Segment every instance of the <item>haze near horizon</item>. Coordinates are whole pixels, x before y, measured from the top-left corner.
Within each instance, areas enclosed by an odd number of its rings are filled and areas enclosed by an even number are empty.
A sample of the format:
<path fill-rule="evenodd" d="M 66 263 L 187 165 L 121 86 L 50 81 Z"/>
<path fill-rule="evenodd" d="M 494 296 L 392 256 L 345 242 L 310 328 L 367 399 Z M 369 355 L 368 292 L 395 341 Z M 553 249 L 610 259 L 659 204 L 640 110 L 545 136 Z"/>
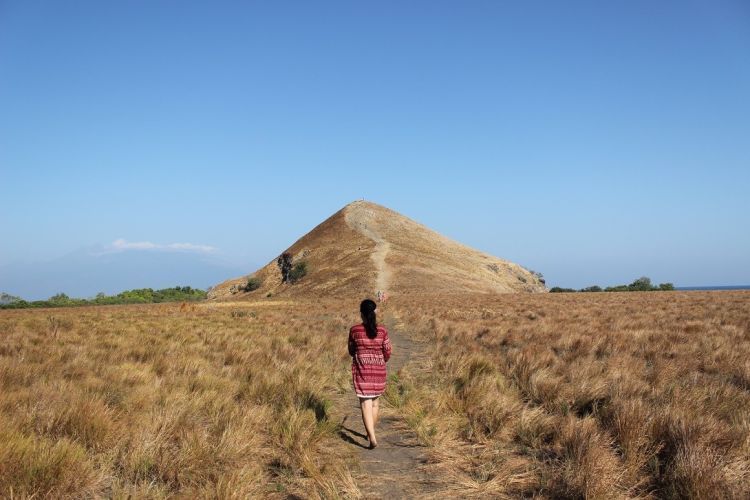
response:
<path fill-rule="evenodd" d="M 442 2 L 250 6 L 232 2 L 197 5 L 138 2 L 119 5 L 94 2 L 2 2 L 0 10 L 0 195 L 5 204 L 0 214 L 0 268 L 11 269 L 53 261 L 88 248 L 115 248 L 123 255 L 154 253 L 191 255 L 250 273 L 351 200 L 363 198 L 380 203 L 460 242 L 543 273 L 551 287 L 623 284 L 641 275 L 681 285 L 750 284 L 750 233 L 748 227 L 750 175 L 750 59 L 750 9 L 744 2 L 714 2 L 541 3 L 510 6 L 487 2 L 465 4 Z M 188 268 L 183 284 L 198 284 Z"/>

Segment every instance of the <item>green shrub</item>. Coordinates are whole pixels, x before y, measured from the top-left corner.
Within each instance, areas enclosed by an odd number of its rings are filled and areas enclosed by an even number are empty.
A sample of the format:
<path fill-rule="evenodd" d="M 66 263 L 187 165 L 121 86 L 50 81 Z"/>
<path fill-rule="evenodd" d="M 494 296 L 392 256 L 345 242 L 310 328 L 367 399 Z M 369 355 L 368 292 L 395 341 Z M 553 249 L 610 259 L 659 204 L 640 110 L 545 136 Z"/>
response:
<path fill-rule="evenodd" d="M 308 270 L 307 268 L 307 264 L 305 261 L 301 261 L 296 263 L 291 270 L 288 275 L 288 280 L 290 283 L 294 283 L 302 279 L 306 275 Z"/>
<path fill-rule="evenodd" d="M 61 305 L 70 303 L 71 302 L 71 298 L 64 293 L 59 293 L 55 295 L 54 295 L 47 300 L 51 303 L 60 304 L 62 304 Z"/>
<path fill-rule="evenodd" d="M 244 287 L 244 291 L 249 292 L 259 289 L 262 285 L 262 280 L 259 278 L 252 276 L 248 278 L 247 282 Z"/>
<path fill-rule="evenodd" d="M 576 290 L 571 288 L 553 287 L 550 290 L 551 293 L 565 293 L 576 292 Z"/>
<path fill-rule="evenodd" d="M 606 288 L 604 291 L 609 292 L 621 292 L 644 291 L 655 291 L 660 290 L 667 291 L 674 290 L 674 285 L 671 283 L 662 283 L 655 287 L 651 282 L 650 278 L 644 276 L 635 280 L 628 285 L 619 285 Z"/>
<path fill-rule="evenodd" d="M 635 280 L 635 281 L 631 283 L 628 287 L 631 291 L 650 291 L 654 289 L 651 282 L 650 278 L 644 276 Z"/>

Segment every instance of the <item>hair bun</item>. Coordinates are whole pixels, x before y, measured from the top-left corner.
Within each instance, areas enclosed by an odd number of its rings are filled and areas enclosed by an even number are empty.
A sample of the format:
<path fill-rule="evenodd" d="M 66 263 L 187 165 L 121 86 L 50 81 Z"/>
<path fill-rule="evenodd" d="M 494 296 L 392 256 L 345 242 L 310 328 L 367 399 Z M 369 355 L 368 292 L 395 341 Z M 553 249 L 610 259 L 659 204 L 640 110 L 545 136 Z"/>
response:
<path fill-rule="evenodd" d="M 370 299 L 366 299 L 361 302 L 360 307 L 360 312 L 364 314 L 368 314 L 373 312 L 377 309 L 377 304 L 373 301 Z"/>

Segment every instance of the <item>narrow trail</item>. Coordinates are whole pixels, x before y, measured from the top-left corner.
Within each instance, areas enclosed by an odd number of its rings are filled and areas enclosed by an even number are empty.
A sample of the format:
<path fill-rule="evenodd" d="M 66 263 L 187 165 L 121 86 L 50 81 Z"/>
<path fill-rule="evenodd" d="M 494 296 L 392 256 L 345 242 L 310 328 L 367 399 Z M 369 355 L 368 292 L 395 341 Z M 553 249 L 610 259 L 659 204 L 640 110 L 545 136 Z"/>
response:
<path fill-rule="evenodd" d="M 386 263 L 386 257 L 390 249 L 390 244 L 382 238 L 375 232 L 364 226 L 363 230 L 364 234 L 372 239 L 377 246 L 371 256 L 376 268 L 377 273 L 376 284 L 376 290 L 387 291 L 390 284 L 390 272 Z"/>
<path fill-rule="evenodd" d="M 393 408 L 389 407 L 382 397 L 380 403 L 380 419 L 375 429 L 379 446 L 373 450 L 366 449 L 368 443 L 357 398 L 353 393 L 346 407 L 340 434 L 341 438 L 350 443 L 361 448 L 360 453 L 361 470 L 354 476 L 362 494 L 367 498 L 412 498 L 426 496 L 433 490 L 430 478 L 420 468 L 426 461 L 425 448 L 420 445 L 416 436 L 408 427 Z M 386 317 L 386 323 L 393 346 L 393 355 L 388 364 L 388 375 L 400 372 L 409 362 L 415 360 L 421 353 L 420 346 L 405 335 L 395 329 L 393 318 Z"/>
<path fill-rule="evenodd" d="M 390 284 L 390 271 L 386 263 L 386 258 L 390 250 L 390 245 L 377 230 L 377 223 L 375 219 L 375 214 L 370 210 L 359 210 L 354 213 L 350 212 L 345 215 L 347 224 L 353 229 L 359 232 L 371 240 L 375 243 L 375 249 L 371 255 L 377 273 L 376 282 L 376 290 L 380 290 L 387 291 Z"/>
<path fill-rule="evenodd" d="M 425 448 L 420 445 L 417 438 L 394 408 L 389 407 L 384 398 L 380 397 L 380 418 L 376 428 L 378 447 L 373 450 L 367 448 L 368 443 L 358 400 L 352 392 L 350 399 L 345 404 L 340 436 L 344 440 L 360 448 L 361 471 L 354 476 L 362 495 L 367 498 L 411 498 L 427 496 L 433 489 L 430 479 L 421 467 L 426 461 Z M 378 223 L 372 210 L 360 210 L 347 214 L 347 224 L 375 242 L 375 249 L 371 255 L 377 274 L 375 286 L 377 290 L 388 291 L 391 275 L 386 259 L 391 246 L 378 230 Z M 388 375 L 398 374 L 411 362 L 415 362 L 422 353 L 421 346 L 402 331 L 396 330 L 396 319 L 386 313 L 380 316 L 387 326 L 393 347 L 393 354 L 387 366 Z"/>

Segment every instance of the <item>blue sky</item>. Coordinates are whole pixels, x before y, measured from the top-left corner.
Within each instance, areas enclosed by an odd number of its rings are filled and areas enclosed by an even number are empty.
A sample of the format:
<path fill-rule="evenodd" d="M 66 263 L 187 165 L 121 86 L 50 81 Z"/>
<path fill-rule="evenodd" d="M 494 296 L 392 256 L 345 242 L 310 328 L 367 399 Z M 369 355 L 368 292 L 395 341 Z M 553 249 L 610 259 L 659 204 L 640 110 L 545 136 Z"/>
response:
<path fill-rule="evenodd" d="M 360 197 L 381 203 L 464 243 L 543 272 L 551 285 L 574 286 L 628 282 L 641 275 L 682 285 L 750 284 L 750 4 L 742 1 L 498 2 L 47 2 L 0 1 L 0 265 L 50 260 L 87 246 L 147 242 L 165 250 L 176 244 L 211 246 L 218 257 L 253 270 L 345 204 Z"/>

